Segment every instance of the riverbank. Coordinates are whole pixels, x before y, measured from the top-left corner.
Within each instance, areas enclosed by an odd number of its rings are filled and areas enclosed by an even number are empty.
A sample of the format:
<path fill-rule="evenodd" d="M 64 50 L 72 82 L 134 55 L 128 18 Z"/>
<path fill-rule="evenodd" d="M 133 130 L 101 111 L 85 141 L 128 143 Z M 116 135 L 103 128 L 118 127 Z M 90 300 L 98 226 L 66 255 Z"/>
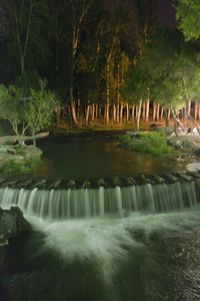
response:
<path fill-rule="evenodd" d="M 42 151 L 38 148 L 37 147 L 32 145 L 28 146 L 10 145 L 9 146 L 4 144 L 5 145 L 0 145 L 0 172 L 3 176 L 18 171 L 22 172 L 26 172 L 30 170 L 36 166 L 40 161 L 42 155 Z"/>

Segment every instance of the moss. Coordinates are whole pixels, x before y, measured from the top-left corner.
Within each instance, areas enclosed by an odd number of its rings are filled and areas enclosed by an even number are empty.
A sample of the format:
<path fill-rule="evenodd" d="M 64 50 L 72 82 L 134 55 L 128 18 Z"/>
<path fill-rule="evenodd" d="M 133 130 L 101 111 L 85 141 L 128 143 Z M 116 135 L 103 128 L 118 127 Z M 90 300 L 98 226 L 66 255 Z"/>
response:
<path fill-rule="evenodd" d="M 144 132 L 146 133 L 141 133 L 133 135 L 123 135 L 120 140 L 120 146 L 121 146 L 126 149 L 143 153 L 148 153 L 154 155 L 170 154 L 175 152 L 174 148 L 168 145 L 167 144 L 166 136 L 164 132 Z"/>
<path fill-rule="evenodd" d="M 25 159 L 21 161 L 17 161 L 14 159 L 12 159 L 4 163 L 2 167 L 2 173 L 5 174 L 9 174 L 15 172 L 19 172 L 24 173 L 28 172 L 33 169 L 39 164 L 40 160 L 35 158 L 31 160 L 29 159 Z"/>
<path fill-rule="evenodd" d="M 40 149 L 36 147 L 32 146 L 16 146 L 15 149 L 16 150 L 16 154 L 14 154 L 3 163 L 2 168 L 1 170 L 3 174 L 8 174 L 16 172 L 24 173 L 28 172 L 33 169 L 39 164 L 41 157 L 42 153 Z"/>

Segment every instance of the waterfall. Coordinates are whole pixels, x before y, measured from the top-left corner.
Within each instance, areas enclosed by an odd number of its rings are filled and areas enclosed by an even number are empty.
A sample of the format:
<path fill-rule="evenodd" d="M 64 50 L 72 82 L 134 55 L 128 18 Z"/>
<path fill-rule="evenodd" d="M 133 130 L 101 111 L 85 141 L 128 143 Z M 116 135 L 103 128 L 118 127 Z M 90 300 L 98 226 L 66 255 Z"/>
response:
<path fill-rule="evenodd" d="M 190 182 L 183 182 L 179 181 L 171 184 L 152 184 L 134 185 L 126 187 L 121 187 L 117 186 L 113 188 L 108 187 L 90 188 L 85 188 L 77 189 L 73 188 L 65 189 L 54 189 L 48 190 L 36 188 L 31 190 L 24 188 L 19 189 L 15 188 L 0 188 L 0 207 L 7 208 L 13 205 L 20 207 L 25 214 L 32 215 L 52 220 L 78 218 L 100 217 L 113 216 L 120 217 L 127 216 L 133 212 L 143 212 L 150 213 L 174 211 L 197 206 L 200 199 L 200 180 L 196 179 Z"/>

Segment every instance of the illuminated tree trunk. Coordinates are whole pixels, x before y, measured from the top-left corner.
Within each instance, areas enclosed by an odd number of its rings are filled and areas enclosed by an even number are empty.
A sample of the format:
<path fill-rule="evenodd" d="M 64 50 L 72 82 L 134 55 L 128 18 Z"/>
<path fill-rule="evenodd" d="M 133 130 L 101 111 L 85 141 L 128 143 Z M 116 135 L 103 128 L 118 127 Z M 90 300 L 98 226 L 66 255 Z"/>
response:
<path fill-rule="evenodd" d="M 123 119 L 123 110 L 124 106 L 123 108 L 123 102 L 121 102 L 120 107 L 120 123 L 122 123 Z"/>
<path fill-rule="evenodd" d="M 117 116 L 117 120 L 116 120 L 118 124 L 120 121 L 120 105 L 121 104 L 117 103 L 117 110 L 116 114 Z"/>
<path fill-rule="evenodd" d="M 113 121 L 115 124 L 116 120 L 116 105 L 114 103 L 113 108 Z"/>
<path fill-rule="evenodd" d="M 170 108 L 169 110 L 168 108 L 168 115 L 167 113 L 168 122 L 170 120 L 171 112 Z"/>
<path fill-rule="evenodd" d="M 153 106 L 153 121 L 157 120 L 156 119 L 156 103 L 154 101 Z"/>
<path fill-rule="evenodd" d="M 129 118 L 129 104 L 127 102 L 126 107 L 126 121 L 128 124 Z"/>
<path fill-rule="evenodd" d="M 85 125 L 87 126 L 89 121 L 89 117 L 90 107 L 88 104 L 86 107 L 85 120 Z"/>
<path fill-rule="evenodd" d="M 191 113 L 191 100 L 188 100 L 187 107 L 187 113 L 190 117 Z"/>
<path fill-rule="evenodd" d="M 96 105 L 92 104 L 91 112 L 92 111 L 91 113 L 92 117 L 92 121 L 96 120 L 95 119 L 95 106 Z"/>
<path fill-rule="evenodd" d="M 194 108 L 195 112 L 194 113 L 194 118 L 196 122 L 198 115 L 198 106 L 196 100 L 194 103 Z"/>
<path fill-rule="evenodd" d="M 160 106 L 161 105 L 157 104 L 156 109 L 156 121 L 159 121 L 160 113 Z"/>
<path fill-rule="evenodd" d="M 161 107 L 160 117 L 161 121 L 163 119 L 163 115 L 164 111 L 163 107 Z"/>
<path fill-rule="evenodd" d="M 148 123 L 149 117 L 149 110 L 150 102 L 149 98 L 146 102 L 146 114 L 145 119 Z"/>
<path fill-rule="evenodd" d="M 110 98 L 110 88 L 109 86 L 110 82 L 109 84 L 110 66 L 109 67 L 110 58 L 107 63 L 106 70 L 106 114 L 105 116 L 106 124 L 110 123 L 109 122 L 109 114 Z"/>
<path fill-rule="evenodd" d="M 142 106 L 142 100 L 140 100 L 138 108 L 137 120 L 136 125 L 136 129 L 139 133 L 140 127 L 140 121 Z"/>
<path fill-rule="evenodd" d="M 142 116 L 143 120 L 147 119 L 146 118 L 146 102 L 143 102 Z"/>

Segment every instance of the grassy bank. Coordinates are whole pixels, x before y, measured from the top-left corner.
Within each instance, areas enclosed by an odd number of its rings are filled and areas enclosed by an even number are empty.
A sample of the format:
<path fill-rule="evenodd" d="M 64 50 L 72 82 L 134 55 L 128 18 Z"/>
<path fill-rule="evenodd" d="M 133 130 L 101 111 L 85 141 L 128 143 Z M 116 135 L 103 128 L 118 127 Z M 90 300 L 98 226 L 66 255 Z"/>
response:
<path fill-rule="evenodd" d="M 120 139 L 120 147 L 122 147 L 131 151 L 135 151 L 143 153 L 146 153 L 154 155 L 162 155 L 175 153 L 175 151 L 173 147 L 168 145 L 167 143 L 166 134 L 163 132 L 141 132 L 141 133 L 130 135 L 132 134 L 127 134 L 122 136 Z"/>

